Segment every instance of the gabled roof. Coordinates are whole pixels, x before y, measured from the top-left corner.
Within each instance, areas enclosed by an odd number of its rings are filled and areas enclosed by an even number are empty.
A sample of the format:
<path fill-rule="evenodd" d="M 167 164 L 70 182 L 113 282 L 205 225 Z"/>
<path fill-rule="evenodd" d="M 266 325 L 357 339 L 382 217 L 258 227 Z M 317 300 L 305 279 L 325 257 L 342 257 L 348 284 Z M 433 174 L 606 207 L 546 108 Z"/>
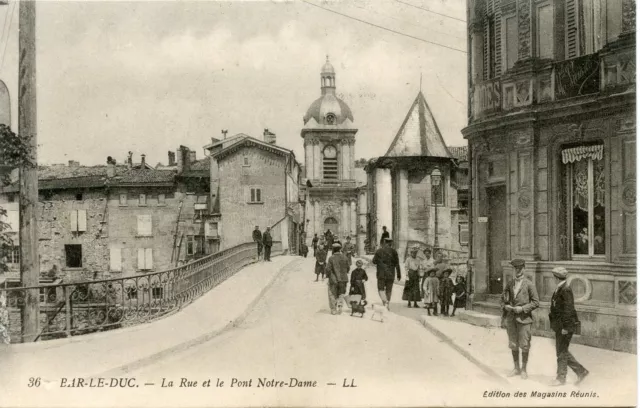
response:
<path fill-rule="evenodd" d="M 294 155 L 292 151 L 285 149 L 274 144 L 270 144 L 250 136 L 242 134 L 234 136 L 234 138 L 241 135 L 243 136 L 238 138 L 233 144 L 226 146 L 222 149 L 211 153 L 211 157 L 215 157 L 220 158 L 232 153 L 236 150 L 242 146 L 249 144 L 265 150 L 271 151 L 277 154 L 286 155 Z"/>
<path fill-rule="evenodd" d="M 452 157 L 445 144 L 434 117 L 430 110 L 422 92 L 419 92 L 396 136 L 390 146 L 385 156 L 395 157 L 402 156 L 413 156 Z"/>

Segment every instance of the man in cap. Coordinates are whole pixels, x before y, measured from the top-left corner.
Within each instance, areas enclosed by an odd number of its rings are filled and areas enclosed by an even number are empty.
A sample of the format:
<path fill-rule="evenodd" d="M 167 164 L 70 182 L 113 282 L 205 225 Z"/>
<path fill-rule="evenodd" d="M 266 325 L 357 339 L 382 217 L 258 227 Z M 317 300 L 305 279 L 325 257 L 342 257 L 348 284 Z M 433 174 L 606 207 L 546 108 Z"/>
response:
<path fill-rule="evenodd" d="M 553 274 L 558 284 L 552 296 L 549 316 L 551 328 L 555 331 L 556 339 L 557 371 L 556 379 L 551 384 L 555 386 L 564 385 L 566 381 L 567 369 L 567 365 L 575 372 L 578 377 L 576 384 L 581 383 L 590 372 L 578 362 L 568 350 L 573 335 L 579 323 L 574 304 L 574 298 L 571 287 L 567 282 L 567 270 L 562 267 L 553 268 Z"/>
<path fill-rule="evenodd" d="M 352 237 L 348 236 L 346 238 L 346 242 L 343 247 L 343 252 L 347 258 L 351 267 L 352 264 L 352 259 L 355 253 L 355 245 L 351 242 L 351 238 Z"/>
<path fill-rule="evenodd" d="M 263 237 L 261 232 L 259 228 L 259 226 L 255 226 L 255 228 L 252 234 L 253 241 L 257 243 L 257 252 L 258 260 L 260 259 L 262 251 L 263 245 L 262 241 Z"/>
<path fill-rule="evenodd" d="M 271 261 L 270 257 L 271 255 L 271 249 L 273 241 L 270 232 L 270 227 L 267 227 L 266 230 L 263 235 L 264 256 L 264 260 L 267 261 Z"/>
<path fill-rule="evenodd" d="M 348 280 L 349 264 L 346 256 L 341 253 L 341 245 L 335 242 L 332 247 L 332 254 L 327 262 L 326 273 L 329 279 L 328 288 L 329 303 L 332 315 L 339 314 L 341 311 Z"/>
<path fill-rule="evenodd" d="M 539 299 L 534 283 L 524 277 L 525 260 L 520 259 L 516 259 L 510 262 L 514 269 L 514 278 L 506 287 L 503 293 L 502 306 L 509 342 L 509 347 L 512 352 L 514 367 L 509 376 L 521 375 L 523 379 L 528 379 L 527 367 L 531 338 L 531 326 L 533 322 L 532 311 L 539 307 Z M 522 350 L 522 365 L 520 365 L 520 350 Z"/>
<path fill-rule="evenodd" d="M 392 246 L 393 241 L 389 238 L 387 238 L 382 248 L 379 248 L 375 253 L 372 262 L 377 268 L 377 284 L 379 295 L 384 305 L 389 309 L 389 303 L 391 299 L 392 292 L 394 281 L 394 272 L 397 276 L 399 282 L 401 278 L 401 272 L 398 253 Z"/>

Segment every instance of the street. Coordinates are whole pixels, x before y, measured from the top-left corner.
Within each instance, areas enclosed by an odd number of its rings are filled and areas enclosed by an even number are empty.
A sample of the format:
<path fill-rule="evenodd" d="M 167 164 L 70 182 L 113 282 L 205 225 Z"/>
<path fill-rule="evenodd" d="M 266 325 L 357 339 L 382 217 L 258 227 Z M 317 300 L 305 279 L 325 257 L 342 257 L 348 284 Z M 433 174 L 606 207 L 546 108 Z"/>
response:
<path fill-rule="evenodd" d="M 169 406 L 185 402 L 187 398 L 201 405 L 361 405 L 422 405 L 453 404 L 465 400 L 465 394 L 454 391 L 459 387 L 472 382 L 476 388 L 494 389 L 497 384 L 479 369 L 422 327 L 415 318 L 397 315 L 396 311 L 409 312 L 401 300 L 402 286 L 395 285 L 391 310 L 384 323 L 371 320 L 372 309 L 368 307 L 364 318 L 352 317 L 347 313 L 335 317 L 329 313 L 326 282 L 314 282 L 313 258 L 306 258 L 300 267 L 282 276 L 247 318 L 241 326 L 210 342 L 200 345 L 131 374 L 143 381 L 161 384 L 163 379 L 172 380 L 177 388 L 182 378 L 200 382 L 211 377 L 213 387 L 218 378 L 225 383 L 224 388 L 161 389 L 149 396 L 149 403 Z M 258 379 L 274 379 L 289 382 L 291 378 L 306 381 L 317 381 L 317 388 L 258 388 Z M 380 303 L 375 286 L 375 270 L 369 268 L 367 290 L 369 301 Z M 251 380 L 251 390 L 241 388 Z M 358 387 L 343 387 L 344 383 Z M 415 310 L 415 317 L 422 313 Z"/>

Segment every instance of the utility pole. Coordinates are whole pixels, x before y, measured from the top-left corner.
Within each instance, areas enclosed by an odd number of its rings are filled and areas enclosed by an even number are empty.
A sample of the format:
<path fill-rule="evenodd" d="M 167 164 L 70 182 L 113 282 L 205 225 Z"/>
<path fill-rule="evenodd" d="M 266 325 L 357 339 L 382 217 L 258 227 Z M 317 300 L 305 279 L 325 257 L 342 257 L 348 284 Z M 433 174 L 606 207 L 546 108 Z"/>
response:
<path fill-rule="evenodd" d="M 21 286 L 26 287 L 38 286 L 39 282 L 39 268 L 37 214 L 38 194 L 37 151 L 36 73 L 36 49 L 35 42 L 36 4 L 35 0 L 19 0 L 19 59 L 18 132 L 21 137 L 28 138 L 27 142 L 30 149 L 31 163 L 24 163 L 20 169 L 19 229 L 20 247 L 20 270 Z M 39 333 L 39 289 L 34 289 L 26 290 L 24 305 L 22 309 L 22 332 L 23 342 L 34 342 Z"/>

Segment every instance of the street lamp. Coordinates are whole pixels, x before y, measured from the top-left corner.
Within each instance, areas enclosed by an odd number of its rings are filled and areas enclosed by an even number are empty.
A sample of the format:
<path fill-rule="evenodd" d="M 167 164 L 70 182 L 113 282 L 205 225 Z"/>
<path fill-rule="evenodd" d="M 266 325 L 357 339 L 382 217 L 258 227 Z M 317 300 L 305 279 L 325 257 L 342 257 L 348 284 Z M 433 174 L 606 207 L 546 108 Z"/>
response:
<path fill-rule="evenodd" d="M 432 198 L 435 205 L 434 238 L 434 247 L 437 248 L 439 247 L 438 236 L 438 197 L 437 193 L 440 187 L 442 175 L 439 169 L 435 168 L 431 173 L 432 194 Z M 436 187 L 435 189 L 432 187 Z"/>

